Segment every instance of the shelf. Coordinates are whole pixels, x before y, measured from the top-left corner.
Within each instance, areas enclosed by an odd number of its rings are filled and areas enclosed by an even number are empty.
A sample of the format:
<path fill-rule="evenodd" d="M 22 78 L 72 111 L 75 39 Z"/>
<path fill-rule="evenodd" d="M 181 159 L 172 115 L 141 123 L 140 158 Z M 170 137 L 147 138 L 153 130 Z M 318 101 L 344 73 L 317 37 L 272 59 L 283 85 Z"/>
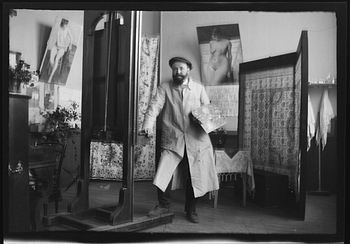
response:
<path fill-rule="evenodd" d="M 9 92 L 9 96 L 12 97 L 14 97 L 26 99 L 31 99 L 31 96 L 25 94 L 19 93 L 17 93 Z"/>
<path fill-rule="evenodd" d="M 313 87 L 321 87 L 325 88 L 323 87 L 333 88 L 337 86 L 337 84 L 335 83 L 311 83 L 307 85 L 312 88 Z"/>

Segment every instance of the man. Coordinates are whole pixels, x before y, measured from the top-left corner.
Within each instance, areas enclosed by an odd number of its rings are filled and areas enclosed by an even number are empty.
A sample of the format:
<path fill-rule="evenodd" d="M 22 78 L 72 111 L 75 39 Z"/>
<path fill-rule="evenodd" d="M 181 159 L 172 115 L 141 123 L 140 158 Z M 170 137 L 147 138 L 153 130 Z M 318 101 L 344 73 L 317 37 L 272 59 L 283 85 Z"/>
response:
<path fill-rule="evenodd" d="M 191 62 L 184 58 L 180 57 L 175 57 L 169 60 L 169 65 L 172 70 L 173 80 L 161 83 L 157 89 L 157 93 L 152 99 L 145 115 L 143 130 L 149 138 L 154 135 L 152 129 L 158 115 L 162 112 L 161 127 L 162 125 L 161 146 L 161 154 L 155 177 L 153 183 L 158 189 L 158 197 L 159 205 L 147 215 L 151 217 L 156 217 L 169 212 L 171 203 L 170 198 L 170 190 L 179 189 L 185 187 L 185 195 L 186 199 L 185 206 L 185 210 L 188 220 L 194 223 L 199 223 L 196 207 L 197 199 L 210 191 L 219 189 L 218 177 L 216 172 L 213 154 L 213 150 L 209 136 L 191 114 L 191 110 L 210 103 L 204 87 L 201 83 L 190 78 L 189 74 L 192 68 Z"/>

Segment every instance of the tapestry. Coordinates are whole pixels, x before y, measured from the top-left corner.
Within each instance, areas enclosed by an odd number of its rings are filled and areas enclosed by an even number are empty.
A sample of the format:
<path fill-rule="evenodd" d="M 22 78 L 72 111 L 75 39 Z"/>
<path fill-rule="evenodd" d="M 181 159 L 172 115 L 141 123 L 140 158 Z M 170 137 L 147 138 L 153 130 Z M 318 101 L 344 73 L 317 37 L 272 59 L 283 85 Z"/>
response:
<path fill-rule="evenodd" d="M 239 93 L 239 86 L 237 85 L 220 85 L 218 86 L 206 86 L 206 91 L 208 95 L 210 102 L 220 108 L 224 116 L 238 116 Z"/>
<path fill-rule="evenodd" d="M 141 40 L 141 50 L 138 95 L 138 130 L 142 127 L 144 115 L 146 111 L 151 98 L 155 95 L 157 87 L 158 67 L 158 58 L 159 36 L 151 37 L 143 36 Z M 123 154 L 123 147 L 122 143 L 110 142 L 98 142 L 91 142 L 90 153 L 90 178 L 94 179 L 115 180 L 122 180 Z M 134 153 L 134 180 L 144 180 L 153 179 L 155 174 L 155 154 L 156 142 L 154 136 L 147 145 L 136 145 Z M 154 132 L 156 129 L 156 125 L 154 125 Z"/>
<path fill-rule="evenodd" d="M 299 163 L 299 144 L 300 122 L 301 76 L 301 60 L 300 58 L 295 66 L 283 67 L 264 70 L 257 70 L 241 74 L 242 81 L 240 89 L 242 89 L 243 99 L 242 104 L 244 104 L 242 113 L 243 121 L 239 133 L 243 133 L 242 142 L 239 142 L 244 151 L 250 151 L 254 168 L 273 172 L 289 176 L 289 182 L 292 189 L 296 189 Z"/>
<path fill-rule="evenodd" d="M 90 144 L 90 178 L 95 179 L 112 180 L 122 180 L 123 155 L 123 147 L 122 143 L 110 142 L 96 141 L 92 141 Z"/>

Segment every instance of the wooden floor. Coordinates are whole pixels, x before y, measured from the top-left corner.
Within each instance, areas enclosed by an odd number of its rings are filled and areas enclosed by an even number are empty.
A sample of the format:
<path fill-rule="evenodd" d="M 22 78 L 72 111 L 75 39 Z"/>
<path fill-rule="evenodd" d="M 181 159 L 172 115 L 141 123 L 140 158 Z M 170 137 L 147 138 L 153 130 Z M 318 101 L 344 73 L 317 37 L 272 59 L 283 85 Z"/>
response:
<path fill-rule="evenodd" d="M 201 223 L 195 224 L 191 223 L 186 219 L 184 209 L 184 192 L 181 190 L 172 191 L 172 205 L 171 209 L 174 213 L 174 218 L 172 223 L 159 226 L 139 231 L 139 233 L 149 233 L 158 234 L 162 233 L 201 234 L 232 234 L 236 235 L 241 234 L 247 236 L 246 234 L 279 234 L 291 236 L 301 234 L 321 235 L 336 233 L 336 196 L 315 196 L 307 195 L 306 212 L 305 221 L 296 220 L 295 215 L 295 210 L 287 206 L 282 206 L 269 208 L 265 208 L 257 204 L 248 195 L 247 200 L 247 205 L 243 207 L 242 202 L 242 198 L 233 193 L 235 189 L 229 188 L 225 188 L 220 190 L 217 208 L 213 208 L 213 200 L 206 195 L 198 200 L 197 209 Z M 89 190 L 89 207 L 91 208 L 118 203 L 118 196 L 121 182 L 109 181 L 91 180 Z M 153 186 L 151 181 L 140 181 L 134 183 L 134 219 L 146 216 L 148 212 L 154 208 L 157 203 L 156 188 Z M 75 185 L 67 191 L 62 190 L 63 199 L 59 204 L 59 212 L 66 212 L 67 204 L 75 197 Z M 51 226 L 49 232 L 67 230 L 62 226 Z M 49 205 L 48 214 L 54 213 L 53 203 Z"/>

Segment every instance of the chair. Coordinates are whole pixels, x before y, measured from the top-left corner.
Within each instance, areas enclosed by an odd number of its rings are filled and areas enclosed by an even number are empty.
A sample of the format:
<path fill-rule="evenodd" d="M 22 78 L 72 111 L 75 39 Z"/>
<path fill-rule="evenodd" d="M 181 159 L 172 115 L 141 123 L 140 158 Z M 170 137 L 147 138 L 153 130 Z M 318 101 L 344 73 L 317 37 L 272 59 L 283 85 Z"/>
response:
<path fill-rule="evenodd" d="M 62 200 L 60 189 L 60 177 L 62 168 L 63 160 L 64 159 L 67 146 L 67 144 L 65 143 L 53 141 L 46 141 L 48 142 L 44 142 L 38 143 L 38 146 L 43 146 L 54 147 L 55 154 L 56 158 L 56 163 L 57 163 L 52 175 L 52 188 L 51 192 L 49 192 L 48 202 L 55 202 L 55 213 L 59 212 L 58 211 L 58 202 Z M 42 179 L 35 175 L 33 175 L 33 179 L 35 183 L 35 188 L 37 192 L 41 189 L 46 188 L 48 184 L 47 180 Z M 47 203 L 45 203 L 44 206 L 44 216 L 48 215 L 47 214 Z"/>
<path fill-rule="evenodd" d="M 69 170 L 63 167 L 63 170 L 69 174 L 72 178 L 73 179 L 71 183 L 66 187 L 65 191 L 67 191 L 80 177 L 80 166 L 79 166 L 74 170 Z"/>

